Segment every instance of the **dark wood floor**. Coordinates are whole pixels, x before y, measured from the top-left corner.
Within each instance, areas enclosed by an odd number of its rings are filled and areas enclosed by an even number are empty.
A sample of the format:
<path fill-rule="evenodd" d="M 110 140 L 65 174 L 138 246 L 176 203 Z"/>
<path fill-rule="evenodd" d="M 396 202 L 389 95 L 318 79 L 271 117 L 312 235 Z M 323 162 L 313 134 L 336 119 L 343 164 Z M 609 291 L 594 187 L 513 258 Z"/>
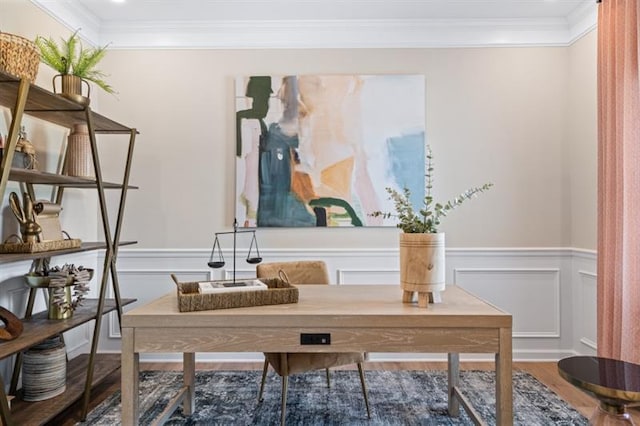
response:
<path fill-rule="evenodd" d="M 512 369 L 528 372 L 551 389 L 586 417 L 590 417 L 596 404 L 594 399 L 574 387 L 559 376 L 555 362 L 515 362 Z M 431 370 L 446 369 L 446 363 L 426 362 L 367 362 L 364 368 L 369 370 L 380 369 L 410 369 Z M 120 387 L 120 375 L 119 371 L 110 376 L 98 387 L 93 389 L 90 410 Z M 262 363 L 199 363 L 196 368 L 203 370 L 258 370 L 262 368 Z M 73 406 L 49 424 L 53 425 L 68 426 L 76 424 L 80 419 L 80 411 L 78 406 Z M 179 369 L 181 364 L 159 363 L 141 364 L 141 369 L 156 370 L 166 370 Z M 460 368 L 469 370 L 478 369 L 493 369 L 493 364 L 486 362 L 462 362 Z M 634 422 L 640 425 L 640 410 L 632 408 L 631 412 Z"/>

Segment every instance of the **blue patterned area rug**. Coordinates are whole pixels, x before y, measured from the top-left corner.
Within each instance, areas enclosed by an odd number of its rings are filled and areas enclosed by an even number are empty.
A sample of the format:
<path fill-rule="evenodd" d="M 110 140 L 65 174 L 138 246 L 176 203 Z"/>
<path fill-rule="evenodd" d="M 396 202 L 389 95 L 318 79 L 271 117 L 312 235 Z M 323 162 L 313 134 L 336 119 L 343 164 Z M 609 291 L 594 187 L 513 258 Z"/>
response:
<path fill-rule="evenodd" d="M 290 376 L 287 409 L 287 425 L 469 425 L 473 424 L 461 408 L 460 418 L 449 418 L 447 411 L 447 375 L 445 371 L 365 371 L 371 409 L 371 420 L 367 418 L 357 371 L 338 370 L 332 372 L 331 389 L 327 388 L 324 372 L 320 371 Z M 172 425 L 278 425 L 280 421 L 280 377 L 270 371 L 265 387 L 264 402 L 256 404 L 261 372 L 257 371 L 196 371 L 196 412 L 190 417 L 184 417 L 179 407 L 165 424 Z M 548 388 L 528 373 L 513 372 L 514 423 L 518 425 L 587 425 L 588 421 Z M 140 425 L 148 425 L 160 414 L 175 391 L 181 386 L 182 376 L 179 372 L 144 371 L 140 375 Z M 489 424 L 495 424 L 495 377 L 493 371 L 461 371 L 461 388 L 477 410 Z M 120 393 L 116 392 L 91 412 L 83 425 L 108 426 L 120 424 Z"/>

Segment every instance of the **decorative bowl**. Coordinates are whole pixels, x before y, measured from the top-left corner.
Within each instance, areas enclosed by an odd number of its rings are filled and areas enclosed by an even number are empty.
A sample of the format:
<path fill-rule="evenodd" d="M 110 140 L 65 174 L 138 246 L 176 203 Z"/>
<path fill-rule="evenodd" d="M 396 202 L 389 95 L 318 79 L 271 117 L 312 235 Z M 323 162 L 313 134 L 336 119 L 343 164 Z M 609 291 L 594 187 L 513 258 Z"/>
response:
<path fill-rule="evenodd" d="M 44 276 L 40 273 L 31 273 L 25 274 L 25 281 L 29 287 L 38 288 L 49 288 L 50 276 Z M 65 285 L 68 286 L 73 285 L 74 281 L 72 276 L 69 274 Z M 89 272 L 90 281 L 94 274 L 94 270 L 87 268 Z"/>

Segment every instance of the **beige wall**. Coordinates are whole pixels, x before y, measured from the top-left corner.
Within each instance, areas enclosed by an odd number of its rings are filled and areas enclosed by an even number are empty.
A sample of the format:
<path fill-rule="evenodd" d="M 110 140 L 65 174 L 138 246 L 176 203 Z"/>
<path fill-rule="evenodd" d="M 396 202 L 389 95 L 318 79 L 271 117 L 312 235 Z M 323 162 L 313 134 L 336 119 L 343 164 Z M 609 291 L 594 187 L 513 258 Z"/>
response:
<path fill-rule="evenodd" d="M 565 152 L 570 193 L 571 223 L 565 227 L 571 231 L 571 245 L 577 248 L 596 249 L 597 221 L 597 86 L 597 32 L 593 31 L 575 43 L 568 49 L 569 59 L 569 106 L 567 140 Z"/>
<path fill-rule="evenodd" d="M 427 140 L 433 147 L 436 158 L 436 196 L 448 199 L 470 186 L 489 181 L 496 183 L 491 192 L 456 211 L 444 222 L 449 247 L 488 246 L 568 246 L 571 242 L 561 226 L 568 221 L 569 207 L 563 200 L 562 177 L 568 91 L 568 58 L 566 48 L 506 48 L 492 49 L 302 50 L 191 50 L 111 51 L 104 63 L 119 97 L 100 96 L 102 111 L 141 130 L 132 179 L 142 188 L 131 196 L 125 234 L 136 233 L 143 247 L 204 247 L 211 243 L 213 231 L 228 229 L 233 217 L 234 172 L 233 77 L 238 74 L 293 73 L 413 73 L 426 75 Z M 266 247 L 387 247 L 396 245 L 396 229 L 288 230 L 268 229 L 261 232 L 261 240 Z"/>
<path fill-rule="evenodd" d="M 301 73 L 420 74 L 425 75 L 427 139 L 436 155 L 436 198 L 447 199 L 470 187 L 490 180 L 496 186 L 488 193 L 453 212 L 443 223 L 448 247 L 565 247 L 576 245 L 590 249 L 595 234 L 590 218 L 595 215 L 594 197 L 584 179 L 592 175 L 591 165 L 596 163 L 592 149 L 572 155 L 581 142 L 593 147 L 595 141 L 577 142 L 595 135 L 581 133 L 581 122 L 593 112 L 586 99 L 571 99 L 594 90 L 593 76 L 586 74 L 575 80 L 579 62 L 590 62 L 593 41 L 589 37 L 569 48 L 386 49 L 254 50 L 111 50 L 102 65 L 119 94 L 115 97 L 95 91 L 91 104 L 102 113 L 140 130 L 131 182 L 141 187 L 129 196 L 123 239 L 138 239 L 142 248 L 203 248 L 211 245 L 213 232 L 230 229 L 233 218 L 234 178 L 234 123 L 233 80 L 236 75 Z M 397 229 L 260 229 L 261 248 L 357 248 L 396 247 Z M 117 172 L 126 148 L 122 138 L 108 137 L 101 153 L 108 167 Z M 2 29 L 32 36 L 36 33 L 50 34 L 49 25 L 20 27 L 2 11 L 0 18 Z M 24 14 L 40 14 L 30 3 L 20 2 Z M 586 215 L 576 220 L 576 210 Z"/>

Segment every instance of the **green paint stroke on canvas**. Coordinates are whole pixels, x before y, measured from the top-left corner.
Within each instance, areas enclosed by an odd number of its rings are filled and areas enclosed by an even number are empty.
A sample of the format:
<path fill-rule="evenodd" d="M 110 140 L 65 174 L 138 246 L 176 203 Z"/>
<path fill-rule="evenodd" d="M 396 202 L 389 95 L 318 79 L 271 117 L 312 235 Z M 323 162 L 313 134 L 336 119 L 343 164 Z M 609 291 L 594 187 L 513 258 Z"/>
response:
<path fill-rule="evenodd" d="M 241 128 L 241 119 L 259 119 L 262 135 L 266 135 L 267 127 L 264 121 L 269 109 L 269 100 L 270 96 L 273 92 L 271 86 L 271 76 L 251 76 L 246 89 L 246 97 L 253 99 L 252 108 L 236 112 L 236 155 L 241 157 L 242 153 Z"/>
<path fill-rule="evenodd" d="M 358 217 L 355 211 L 347 201 L 341 199 L 329 197 L 324 197 L 309 201 L 309 205 L 312 207 L 322 207 L 326 208 L 334 206 L 338 206 L 343 208 L 347 213 L 350 219 L 353 226 L 359 227 L 363 226 L 362 221 Z"/>

